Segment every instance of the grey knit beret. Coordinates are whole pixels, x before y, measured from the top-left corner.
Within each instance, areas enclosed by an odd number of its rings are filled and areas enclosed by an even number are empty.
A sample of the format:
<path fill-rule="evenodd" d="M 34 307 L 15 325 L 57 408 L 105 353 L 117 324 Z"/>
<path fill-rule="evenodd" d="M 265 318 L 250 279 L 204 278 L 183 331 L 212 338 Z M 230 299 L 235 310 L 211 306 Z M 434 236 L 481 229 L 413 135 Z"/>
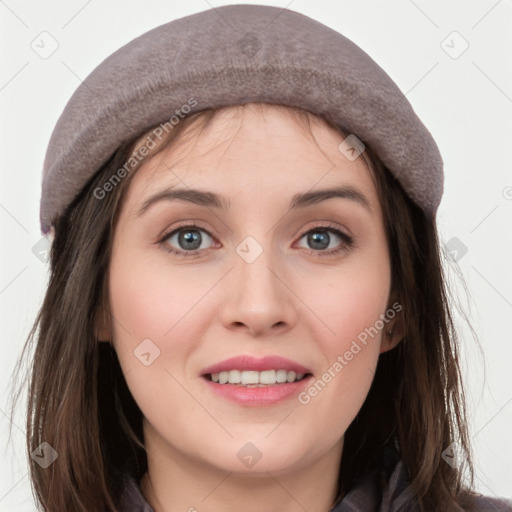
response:
<path fill-rule="evenodd" d="M 243 4 L 215 8 L 166 23 L 136 38 L 112 54 L 93 70 L 73 94 L 57 122 L 49 143 L 44 163 L 40 211 L 41 231 L 47 234 L 54 223 L 85 185 L 122 143 L 141 135 L 147 129 L 162 123 L 172 127 L 174 119 L 196 111 L 251 102 L 278 103 L 302 108 L 316 114 L 329 116 L 345 131 L 371 147 L 401 184 L 408 195 L 430 216 L 434 217 L 443 192 L 443 162 L 435 141 L 413 110 L 409 102 L 392 80 L 365 52 L 341 34 L 310 18 L 294 11 L 268 6 Z"/>

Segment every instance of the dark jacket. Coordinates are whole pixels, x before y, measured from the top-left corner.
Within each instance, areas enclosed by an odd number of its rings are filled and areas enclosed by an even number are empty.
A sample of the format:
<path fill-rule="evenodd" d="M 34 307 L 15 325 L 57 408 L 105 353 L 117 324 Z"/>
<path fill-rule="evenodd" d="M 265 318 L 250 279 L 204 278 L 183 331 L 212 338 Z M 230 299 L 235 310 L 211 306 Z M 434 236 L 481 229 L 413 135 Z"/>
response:
<path fill-rule="evenodd" d="M 328 512 L 414 512 L 418 509 L 413 505 L 408 505 L 413 495 L 411 489 L 407 483 L 402 461 L 398 457 L 397 452 L 389 448 L 384 451 L 381 468 L 373 472 L 347 493 L 348 494 Z M 154 512 L 153 508 L 149 505 L 142 494 L 138 483 L 131 477 L 125 475 L 123 479 L 123 492 L 119 512 Z M 470 505 L 463 510 L 470 512 L 512 512 L 512 501 L 498 498 L 492 498 L 479 495 L 475 495 Z"/>

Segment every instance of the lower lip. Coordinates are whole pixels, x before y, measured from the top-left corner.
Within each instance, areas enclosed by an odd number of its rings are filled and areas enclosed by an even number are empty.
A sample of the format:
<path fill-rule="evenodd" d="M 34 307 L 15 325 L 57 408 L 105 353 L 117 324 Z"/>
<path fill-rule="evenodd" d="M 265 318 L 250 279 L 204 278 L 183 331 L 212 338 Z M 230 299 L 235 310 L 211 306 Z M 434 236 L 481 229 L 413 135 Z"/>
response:
<path fill-rule="evenodd" d="M 301 380 L 296 382 L 271 385 L 264 387 L 246 387 L 233 384 L 222 384 L 216 383 L 204 377 L 203 378 L 213 393 L 240 404 L 250 406 L 263 406 L 275 404 L 298 394 L 303 388 L 307 386 L 313 375 L 309 375 Z"/>

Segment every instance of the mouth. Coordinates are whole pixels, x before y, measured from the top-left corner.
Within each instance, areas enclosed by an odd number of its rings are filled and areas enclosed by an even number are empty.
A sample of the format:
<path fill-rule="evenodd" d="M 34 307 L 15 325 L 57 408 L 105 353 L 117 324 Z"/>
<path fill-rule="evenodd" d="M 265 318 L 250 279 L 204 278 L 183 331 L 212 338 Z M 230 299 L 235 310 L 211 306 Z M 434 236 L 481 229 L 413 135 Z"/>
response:
<path fill-rule="evenodd" d="M 207 387 L 213 394 L 242 406 L 270 406 L 291 399 L 299 393 L 312 380 L 312 373 L 310 369 L 290 359 L 275 355 L 267 355 L 263 357 L 254 357 L 250 355 L 239 355 L 223 361 L 203 369 L 200 374 Z"/>
<path fill-rule="evenodd" d="M 240 386 L 249 388 L 258 387 L 266 387 L 280 385 L 289 383 L 300 382 L 313 374 L 308 372 L 304 373 L 298 373 L 294 371 L 289 371 L 285 369 L 274 369 L 261 371 L 243 370 L 234 370 L 215 372 L 204 374 L 203 376 L 206 380 L 223 385 Z"/>

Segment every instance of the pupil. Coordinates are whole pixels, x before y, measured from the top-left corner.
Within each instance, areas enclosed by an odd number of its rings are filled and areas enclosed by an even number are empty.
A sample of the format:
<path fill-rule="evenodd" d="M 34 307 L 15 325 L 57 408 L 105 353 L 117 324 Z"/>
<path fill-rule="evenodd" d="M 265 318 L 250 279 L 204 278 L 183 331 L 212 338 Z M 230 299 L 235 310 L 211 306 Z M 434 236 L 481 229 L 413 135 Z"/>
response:
<path fill-rule="evenodd" d="M 319 231 L 312 234 L 308 235 L 308 242 L 313 243 L 313 248 L 318 249 L 325 249 L 329 244 L 329 234 L 325 231 Z"/>
<path fill-rule="evenodd" d="M 201 238 L 197 230 L 194 231 L 190 230 L 189 231 L 185 231 L 180 234 L 179 238 L 180 246 L 183 241 L 184 247 L 182 248 L 190 249 L 194 250 L 199 248 L 201 244 Z M 193 244 L 191 246 L 187 244 Z"/>

